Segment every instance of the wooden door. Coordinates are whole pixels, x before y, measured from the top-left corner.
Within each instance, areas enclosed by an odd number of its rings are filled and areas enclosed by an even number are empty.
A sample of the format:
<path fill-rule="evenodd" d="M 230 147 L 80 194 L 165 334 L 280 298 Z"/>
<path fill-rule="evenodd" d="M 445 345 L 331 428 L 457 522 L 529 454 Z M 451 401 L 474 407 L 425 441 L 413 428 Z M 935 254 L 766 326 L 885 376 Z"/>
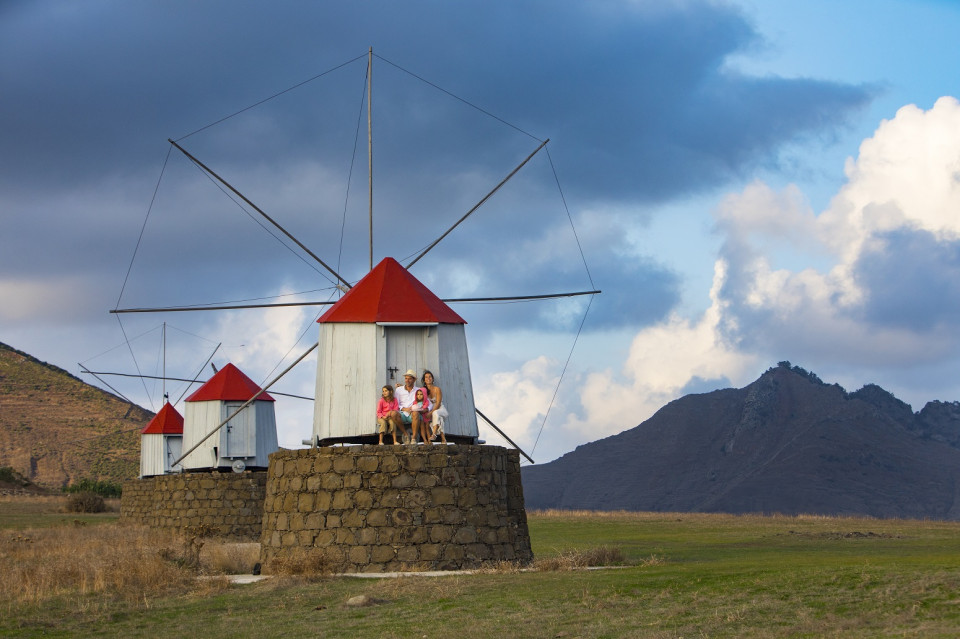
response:
<path fill-rule="evenodd" d="M 180 436 L 172 437 L 164 436 L 166 458 L 163 470 L 164 472 L 174 470 L 173 462 L 179 458 L 182 452 L 182 437 Z"/>
<path fill-rule="evenodd" d="M 256 453 L 255 420 L 255 408 L 253 403 L 222 427 L 221 446 L 219 454 L 220 458 L 233 458 L 254 457 Z M 225 419 L 235 412 L 244 402 L 224 402 L 221 420 Z"/>
<path fill-rule="evenodd" d="M 414 370 L 418 381 L 423 369 L 427 366 L 425 344 L 429 327 L 421 326 L 409 327 L 385 326 L 386 344 L 386 370 L 384 374 L 384 383 L 392 385 L 403 383 L 403 376 L 406 370 L 410 369 Z"/>

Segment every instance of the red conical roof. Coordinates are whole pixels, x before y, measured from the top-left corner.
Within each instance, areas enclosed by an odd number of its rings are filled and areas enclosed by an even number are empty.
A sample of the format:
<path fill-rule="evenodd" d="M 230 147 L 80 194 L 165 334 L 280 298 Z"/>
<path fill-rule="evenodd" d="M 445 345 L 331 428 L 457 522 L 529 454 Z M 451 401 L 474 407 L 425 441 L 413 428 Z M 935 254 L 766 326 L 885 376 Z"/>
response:
<path fill-rule="evenodd" d="M 205 401 L 245 401 L 249 399 L 259 391 L 260 387 L 236 367 L 232 363 L 228 363 L 225 367 L 220 370 L 196 391 L 184 401 L 190 402 Z M 268 393 L 264 392 L 258 397 L 256 401 L 275 401 Z"/>
<path fill-rule="evenodd" d="M 184 419 L 171 403 L 165 403 L 161 409 L 141 432 L 141 434 L 183 434 Z"/>
<path fill-rule="evenodd" d="M 389 257 L 384 259 L 318 319 L 318 323 L 366 323 L 389 322 L 467 324 L 464 320 L 394 259 Z"/>

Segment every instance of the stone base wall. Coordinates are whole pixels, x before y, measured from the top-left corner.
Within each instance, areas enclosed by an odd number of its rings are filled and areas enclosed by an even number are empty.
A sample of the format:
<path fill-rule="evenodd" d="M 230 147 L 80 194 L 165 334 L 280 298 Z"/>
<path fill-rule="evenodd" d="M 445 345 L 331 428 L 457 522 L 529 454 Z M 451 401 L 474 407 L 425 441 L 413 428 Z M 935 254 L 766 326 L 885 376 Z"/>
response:
<path fill-rule="evenodd" d="M 532 555 L 523 498 L 518 451 L 501 447 L 472 445 L 398 446 L 367 445 L 278 451 L 270 456 L 261 541 L 261 559 L 268 572 L 273 561 L 317 561 L 337 572 L 367 572 L 449 570 L 477 567 L 485 562 L 503 560 L 530 563 Z"/>
<path fill-rule="evenodd" d="M 178 531 L 186 530 L 231 540 L 260 541 L 267 472 L 247 471 L 242 473 L 189 473 L 148 477 L 124 482 L 121 500 L 120 522 Z"/>

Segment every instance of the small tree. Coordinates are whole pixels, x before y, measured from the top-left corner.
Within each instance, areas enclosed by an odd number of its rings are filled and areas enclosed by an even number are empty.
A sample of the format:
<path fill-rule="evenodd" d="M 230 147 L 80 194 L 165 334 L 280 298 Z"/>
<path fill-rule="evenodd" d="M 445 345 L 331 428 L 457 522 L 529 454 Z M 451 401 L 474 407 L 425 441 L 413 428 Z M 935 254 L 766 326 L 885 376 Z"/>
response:
<path fill-rule="evenodd" d="M 106 505 L 103 497 L 96 493 L 87 491 L 72 493 L 68 498 L 66 508 L 67 512 L 80 513 L 98 513 L 106 511 Z"/>
<path fill-rule="evenodd" d="M 106 498 L 119 498 L 122 493 L 122 485 L 107 481 L 94 480 L 85 478 L 73 484 L 67 486 L 63 488 L 63 492 L 72 493 L 90 492 Z"/>

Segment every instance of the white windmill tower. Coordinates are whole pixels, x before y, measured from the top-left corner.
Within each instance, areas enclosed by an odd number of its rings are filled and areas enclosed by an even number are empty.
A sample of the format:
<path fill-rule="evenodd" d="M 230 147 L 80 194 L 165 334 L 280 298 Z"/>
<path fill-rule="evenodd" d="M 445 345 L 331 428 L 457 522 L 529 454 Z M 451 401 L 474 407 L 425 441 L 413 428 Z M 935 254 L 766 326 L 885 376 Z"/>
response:
<path fill-rule="evenodd" d="M 267 468 L 269 461 L 268 456 L 278 449 L 274 404 L 275 400 L 233 364 L 227 364 L 185 400 L 185 412 L 183 434 L 183 446 L 187 451 L 182 460 L 184 469 L 189 471 L 228 468 L 241 472 L 245 468 Z"/>
<path fill-rule="evenodd" d="M 171 403 L 166 403 L 141 432 L 140 477 L 156 476 L 179 471 L 181 467 L 172 463 L 181 455 L 184 424 L 184 419 Z"/>
<path fill-rule="evenodd" d="M 478 432 L 464 326 L 466 322 L 393 258 L 385 258 L 318 319 L 320 330 L 313 432 L 315 440 L 321 444 L 342 442 L 375 443 L 376 425 L 371 408 L 384 385 L 394 385 L 402 379 L 402 372 L 412 368 L 419 375 L 429 369 L 443 389 L 443 402 L 449 412 L 445 425 L 446 437 L 456 443 L 477 443 Z"/>

